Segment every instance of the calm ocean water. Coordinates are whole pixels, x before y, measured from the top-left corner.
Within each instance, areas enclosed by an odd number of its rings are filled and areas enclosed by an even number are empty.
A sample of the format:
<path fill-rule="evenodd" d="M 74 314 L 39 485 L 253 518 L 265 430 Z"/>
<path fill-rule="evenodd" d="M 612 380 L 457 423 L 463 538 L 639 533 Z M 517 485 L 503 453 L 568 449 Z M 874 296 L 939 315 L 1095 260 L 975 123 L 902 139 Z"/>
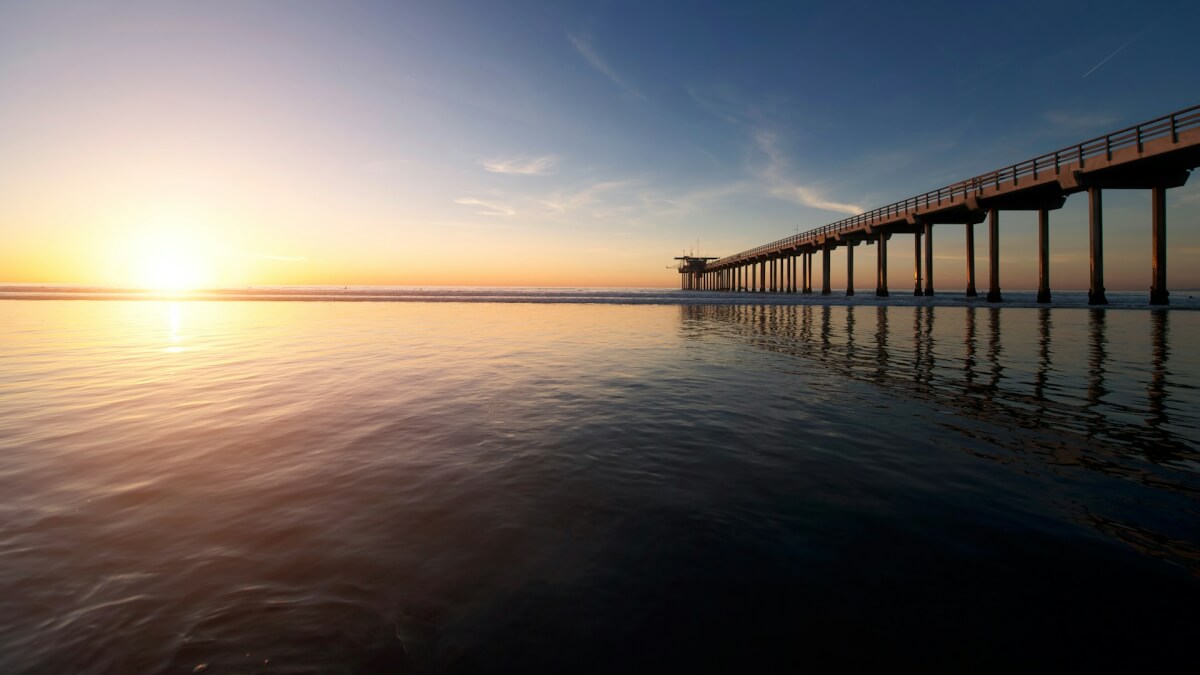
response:
<path fill-rule="evenodd" d="M 357 295 L 408 302 L 299 302 L 128 300 L 97 289 L 8 289 L 7 296 L 101 297 L 105 300 L 0 301 L 0 673 L 355 673 L 783 672 L 914 666 L 951 671 L 1176 671 L 1200 664 L 1195 639 L 1200 633 L 1200 312 L 1026 307 L 1019 293 L 1002 310 L 950 299 L 800 306 L 792 299 L 712 298 L 669 291 L 402 291 L 356 290 Z M 271 297 L 326 295 L 329 289 L 269 289 Z M 1145 298 L 1115 296 L 1131 308 Z"/>

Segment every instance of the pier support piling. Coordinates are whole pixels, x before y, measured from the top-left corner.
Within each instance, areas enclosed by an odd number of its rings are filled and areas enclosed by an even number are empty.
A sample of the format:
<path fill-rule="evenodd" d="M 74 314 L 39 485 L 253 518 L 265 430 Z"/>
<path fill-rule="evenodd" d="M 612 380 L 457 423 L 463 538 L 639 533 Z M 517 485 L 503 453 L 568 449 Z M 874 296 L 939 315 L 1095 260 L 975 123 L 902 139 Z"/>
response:
<path fill-rule="evenodd" d="M 849 241 L 846 244 L 846 295 L 854 295 L 854 248 L 858 243 L 858 241 Z"/>
<path fill-rule="evenodd" d="M 1051 303 L 1051 293 L 1049 285 L 1049 258 L 1048 209 L 1039 209 L 1038 216 L 1038 240 L 1039 262 L 1039 282 L 1036 301 L 1040 303 Z"/>
<path fill-rule="evenodd" d="M 887 283 L 887 244 L 889 236 L 885 233 L 881 231 L 877 234 L 878 239 L 877 250 L 877 282 L 876 295 L 879 297 L 886 297 L 889 295 Z"/>
<path fill-rule="evenodd" d="M 989 290 L 986 298 L 988 302 L 1002 302 L 999 278 L 999 209 L 993 208 L 988 211 L 989 255 Z"/>
<path fill-rule="evenodd" d="M 933 227 L 933 223 L 925 223 L 925 281 L 924 296 L 934 296 L 933 279 L 933 253 L 932 249 L 933 245 L 932 241 Z"/>
<path fill-rule="evenodd" d="M 974 224 L 975 223 L 966 223 L 965 227 L 966 251 L 966 262 L 967 284 L 965 296 L 968 298 L 977 298 L 975 267 Z"/>
<path fill-rule="evenodd" d="M 857 242 L 852 241 L 847 243 L 847 274 L 846 289 L 845 296 L 854 296 L 854 249 Z"/>
<path fill-rule="evenodd" d="M 922 233 L 916 232 L 914 235 L 914 296 L 923 296 L 921 273 L 921 259 L 922 255 L 921 244 Z"/>
<path fill-rule="evenodd" d="M 1155 305 L 1165 305 L 1169 304 L 1166 282 L 1167 255 L 1166 242 L 1166 208 L 1165 195 L 1166 189 L 1162 187 L 1154 187 L 1152 191 L 1152 277 L 1150 304 Z"/>
<path fill-rule="evenodd" d="M 829 295 L 831 291 L 830 281 L 831 277 L 830 264 L 830 253 L 831 249 L 828 247 L 822 248 L 822 261 L 823 265 L 822 276 L 822 295 Z"/>
<path fill-rule="evenodd" d="M 1102 200 L 1101 189 L 1093 186 L 1088 188 L 1089 212 L 1089 259 L 1090 279 L 1088 299 L 1088 305 L 1108 305 L 1105 295 L 1104 283 L 1103 256 L 1102 211 Z"/>

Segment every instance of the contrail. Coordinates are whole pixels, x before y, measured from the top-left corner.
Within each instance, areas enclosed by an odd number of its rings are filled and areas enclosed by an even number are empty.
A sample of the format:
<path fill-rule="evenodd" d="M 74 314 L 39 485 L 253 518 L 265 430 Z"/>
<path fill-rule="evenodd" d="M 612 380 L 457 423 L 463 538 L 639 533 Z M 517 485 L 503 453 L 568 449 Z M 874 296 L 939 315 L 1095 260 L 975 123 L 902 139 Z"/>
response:
<path fill-rule="evenodd" d="M 1140 37 L 1139 33 L 1119 47 L 1113 52 L 1097 64 L 1080 78 L 1085 78 L 1115 56 L 1127 46 Z"/>

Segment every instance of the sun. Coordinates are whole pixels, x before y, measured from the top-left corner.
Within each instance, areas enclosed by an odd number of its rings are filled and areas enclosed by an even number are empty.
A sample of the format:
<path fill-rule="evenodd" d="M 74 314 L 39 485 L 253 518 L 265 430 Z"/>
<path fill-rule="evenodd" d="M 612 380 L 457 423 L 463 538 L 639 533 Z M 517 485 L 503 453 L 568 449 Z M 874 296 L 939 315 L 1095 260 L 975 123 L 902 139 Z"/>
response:
<path fill-rule="evenodd" d="M 161 230 L 140 236 L 133 247 L 133 272 L 138 286 L 150 290 L 175 293 L 198 290 L 210 286 L 213 280 L 211 258 L 196 237 L 187 232 Z"/>
<path fill-rule="evenodd" d="M 167 252 L 153 257 L 145 262 L 142 272 L 142 286 L 154 290 L 177 292 L 183 291 L 196 290 L 204 286 L 206 277 L 202 268 L 198 261 L 176 252 Z"/>

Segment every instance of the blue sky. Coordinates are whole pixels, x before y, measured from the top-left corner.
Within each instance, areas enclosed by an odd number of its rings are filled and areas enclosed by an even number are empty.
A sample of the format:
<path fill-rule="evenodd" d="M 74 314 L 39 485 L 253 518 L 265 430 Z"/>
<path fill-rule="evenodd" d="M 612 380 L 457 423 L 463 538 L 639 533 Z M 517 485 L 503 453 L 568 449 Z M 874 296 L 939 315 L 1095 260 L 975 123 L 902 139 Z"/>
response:
<path fill-rule="evenodd" d="M 53 266 L 54 241 L 167 226 L 197 229 L 216 256 L 257 258 L 256 265 L 223 266 L 225 282 L 469 283 L 675 285 L 669 259 L 686 249 L 722 256 L 1200 102 L 1194 42 L 1200 11 L 1197 3 L 742 3 L 644 2 L 492 2 L 3 3 L 0 12 L 0 231 L 26 260 L 40 260 L 61 279 L 63 265 Z M 1106 198 L 1112 288 L 1148 284 L 1148 196 L 1116 192 Z M 1200 286 L 1199 190 L 1194 183 L 1170 193 L 1172 286 Z M 1083 286 L 1083 199 L 1077 196 L 1051 218 L 1063 286 Z M 1032 214 L 1012 214 L 1004 223 L 1005 264 L 1014 288 L 1032 287 Z M 947 285 L 961 284 L 961 227 L 934 240 Z M 79 250 L 61 253 L 79 269 L 102 268 Z M 897 257 L 895 285 L 912 275 Z M 861 288 L 871 271 L 860 261 Z"/>

